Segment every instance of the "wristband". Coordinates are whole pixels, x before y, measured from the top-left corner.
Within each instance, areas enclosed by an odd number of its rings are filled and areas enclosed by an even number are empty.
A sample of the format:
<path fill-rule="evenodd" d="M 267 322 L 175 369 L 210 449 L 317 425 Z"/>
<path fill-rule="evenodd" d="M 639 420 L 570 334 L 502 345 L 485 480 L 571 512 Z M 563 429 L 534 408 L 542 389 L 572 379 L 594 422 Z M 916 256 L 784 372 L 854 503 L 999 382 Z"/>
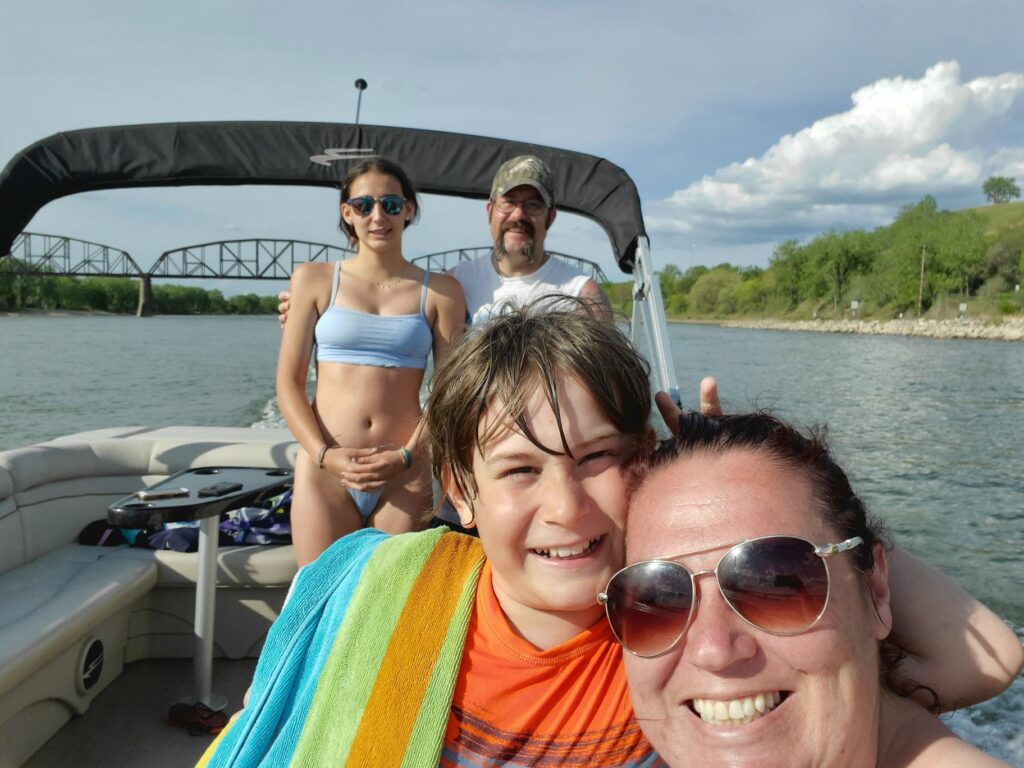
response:
<path fill-rule="evenodd" d="M 405 470 L 411 469 L 413 460 L 412 455 L 408 448 L 402 446 L 399 450 L 401 455 Z"/>
<path fill-rule="evenodd" d="M 332 446 L 325 444 L 319 453 L 317 460 L 318 466 L 322 471 L 324 468 L 324 460 L 326 453 Z"/>

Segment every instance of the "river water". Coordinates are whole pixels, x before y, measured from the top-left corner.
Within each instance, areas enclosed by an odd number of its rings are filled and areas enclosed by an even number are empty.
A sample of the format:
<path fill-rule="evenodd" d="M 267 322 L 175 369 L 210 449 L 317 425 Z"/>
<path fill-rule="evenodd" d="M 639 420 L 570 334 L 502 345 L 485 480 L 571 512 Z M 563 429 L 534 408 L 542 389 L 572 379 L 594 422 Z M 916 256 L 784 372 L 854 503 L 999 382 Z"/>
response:
<path fill-rule="evenodd" d="M 675 324 L 668 329 L 685 406 L 694 404 L 701 376 L 716 375 L 726 410 L 767 407 L 800 424 L 827 422 L 838 457 L 872 510 L 883 518 L 898 543 L 944 569 L 1024 633 L 1024 344 L 749 330 Z M 281 425 L 272 392 L 279 333 L 273 317 L 206 317 L 22 316 L 0 318 L 0 451 L 82 430 L 124 425 Z M 1024 767 L 1024 679 L 1019 679 L 1003 697 L 949 717 L 949 725 L 961 735 L 1012 764 Z"/>

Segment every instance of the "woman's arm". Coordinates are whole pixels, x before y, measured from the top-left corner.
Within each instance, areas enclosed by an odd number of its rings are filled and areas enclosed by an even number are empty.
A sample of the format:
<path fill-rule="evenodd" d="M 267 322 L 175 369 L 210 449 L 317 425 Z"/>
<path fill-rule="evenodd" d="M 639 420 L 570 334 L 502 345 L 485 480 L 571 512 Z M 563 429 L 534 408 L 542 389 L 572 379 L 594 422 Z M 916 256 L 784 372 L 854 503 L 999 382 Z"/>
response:
<path fill-rule="evenodd" d="M 303 264 L 296 267 L 289 284 L 290 300 L 289 321 L 283 326 L 276 375 L 276 389 L 279 408 L 288 427 L 309 456 L 315 460 L 326 443 L 316 419 L 306 393 L 307 376 L 311 357 L 315 325 L 330 296 L 329 273 L 320 264 Z"/>
<path fill-rule="evenodd" d="M 1024 663 L 1024 649 L 1013 631 L 995 614 L 942 572 L 905 551 L 895 549 L 888 554 L 894 640 L 909 655 L 900 663 L 899 674 L 929 687 L 939 696 L 939 708 L 951 710 L 989 699 L 1005 690 L 1019 674 Z M 923 691 L 913 697 L 929 708 L 934 705 L 928 692 Z"/>
<path fill-rule="evenodd" d="M 434 274 L 431 278 L 431 286 L 437 309 L 436 319 L 432 329 L 433 337 L 434 370 L 436 371 L 444 361 L 451 347 L 459 341 L 465 332 L 466 304 L 463 289 L 455 278 L 447 274 Z"/>

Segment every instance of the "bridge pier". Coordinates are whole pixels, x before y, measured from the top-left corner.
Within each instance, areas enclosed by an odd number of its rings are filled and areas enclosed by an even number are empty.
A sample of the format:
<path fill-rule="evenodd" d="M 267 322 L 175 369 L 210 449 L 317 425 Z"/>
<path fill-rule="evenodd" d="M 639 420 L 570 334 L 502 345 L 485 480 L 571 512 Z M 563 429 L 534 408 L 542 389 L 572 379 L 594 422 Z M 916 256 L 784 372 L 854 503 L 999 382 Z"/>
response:
<path fill-rule="evenodd" d="M 139 300 L 136 317 L 149 317 L 154 314 L 155 306 L 155 302 L 152 289 L 151 277 L 147 275 L 140 276 L 139 295 Z"/>

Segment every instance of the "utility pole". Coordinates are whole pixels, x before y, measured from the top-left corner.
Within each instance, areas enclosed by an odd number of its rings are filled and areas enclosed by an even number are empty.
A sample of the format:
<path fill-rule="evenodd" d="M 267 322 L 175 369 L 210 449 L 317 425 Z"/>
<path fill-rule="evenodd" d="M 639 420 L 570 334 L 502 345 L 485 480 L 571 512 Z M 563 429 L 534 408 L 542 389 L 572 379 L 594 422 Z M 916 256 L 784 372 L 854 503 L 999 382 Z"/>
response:
<path fill-rule="evenodd" d="M 367 83 L 364 79 L 360 78 L 355 81 L 354 85 L 358 92 L 357 101 L 357 106 L 355 120 L 355 124 L 358 125 L 360 116 L 361 100 L 362 93 L 367 87 Z"/>
<path fill-rule="evenodd" d="M 923 303 L 923 294 L 925 270 L 925 262 L 926 246 L 922 243 L 921 250 L 920 273 L 919 289 L 918 314 L 918 318 L 922 317 Z"/>

